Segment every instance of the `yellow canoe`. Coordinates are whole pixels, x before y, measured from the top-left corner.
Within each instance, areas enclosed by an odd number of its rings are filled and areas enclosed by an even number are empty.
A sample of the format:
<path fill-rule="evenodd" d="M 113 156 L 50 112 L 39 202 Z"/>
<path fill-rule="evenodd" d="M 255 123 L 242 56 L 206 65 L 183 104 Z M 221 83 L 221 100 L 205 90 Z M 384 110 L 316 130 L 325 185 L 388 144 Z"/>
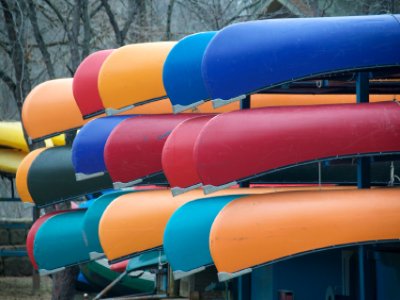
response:
<path fill-rule="evenodd" d="M 107 58 L 100 69 L 98 80 L 99 93 L 107 113 L 110 114 L 115 114 L 121 110 L 126 110 L 135 105 L 143 104 L 143 102 L 162 98 L 166 98 L 166 92 L 163 85 L 162 76 L 162 71 L 164 62 L 169 52 L 176 43 L 174 42 L 156 42 L 152 43 L 146 43 L 126 45 L 113 51 Z"/>
<path fill-rule="evenodd" d="M 40 148 L 35 150 L 34 150 L 27 155 L 25 157 L 19 165 L 18 169 L 16 173 L 16 185 L 19 197 L 20 197 L 23 202 L 27 202 L 32 203 L 34 202 L 30 194 L 28 187 L 28 182 L 27 180 L 30 167 L 33 162 L 40 153 L 46 149 L 47 148 Z"/>
<path fill-rule="evenodd" d="M 170 190 L 157 190 L 132 193 L 120 196 L 111 203 L 104 212 L 99 225 L 99 239 L 105 254 L 109 260 L 114 260 L 130 256 L 138 252 L 141 252 L 162 246 L 162 241 L 165 227 L 169 219 L 175 211 L 177 209 L 184 204 L 195 199 L 206 198 L 224 195 L 255 194 L 270 193 L 288 190 L 298 189 L 305 190 L 314 189 L 317 187 L 302 187 L 274 188 L 252 188 L 230 189 L 219 191 L 210 195 L 204 195 L 202 190 L 193 190 L 175 197 L 173 197 Z M 330 189 L 334 189 L 337 187 L 326 187 Z"/>
<path fill-rule="evenodd" d="M 213 223 L 210 235 L 210 248 L 212 257 L 219 273 L 219 279 L 223 281 L 251 271 L 252 268 L 279 260 L 321 249 L 358 243 L 372 242 L 390 240 L 398 240 L 400 236 L 400 188 L 379 188 L 370 190 L 348 190 L 292 192 L 250 196 L 233 201 L 223 208 Z"/>
<path fill-rule="evenodd" d="M 72 77 L 65 79 L 50 80 L 40 84 L 31 91 L 26 98 L 22 110 L 22 121 L 28 135 L 32 140 L 40 139 L 56 135 L 65 131 L 81 127 L 86 121 L 83 120 L 78 107 L 73 96 L 72 89 Z"/>
<path fill-rule="evenodd" d="M 10 149 L 6 149 L 0 148 L 0 172 L 8 173 L 12 174 L 16 174 L 18 167 L 27 154 L 26 152 L 18 151 L 20 150 Z"/>
<path fill-rule="evenodd" d="M 24 138 L 22 126 L 21 122 L 17 121 L 2 121 L 0 124 L 0 147 L 11 148 L 21 150 L 25 152 L 29 152 L 28 146 Z M 56 146 L 60 146 L 65 145 L 65 135 L 63 134 L 45 140 L 46 147 Z"/>

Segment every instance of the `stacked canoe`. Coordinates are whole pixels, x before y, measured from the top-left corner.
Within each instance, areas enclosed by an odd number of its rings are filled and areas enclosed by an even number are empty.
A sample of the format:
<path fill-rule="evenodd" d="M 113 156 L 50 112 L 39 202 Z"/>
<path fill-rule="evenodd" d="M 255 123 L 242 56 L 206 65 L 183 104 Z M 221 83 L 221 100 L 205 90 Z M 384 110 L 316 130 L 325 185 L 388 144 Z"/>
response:
<path fill-rule="evenodd" d="M 34 150 L 22 161 L 17 174 L 17 187 L 22 200 L 40 207 L 102 193 L 87 209 L 70 210 L 43 216 L 32 230 L 28 245 L 32 262 L 44 275 L 69 266 L 106 258 L 111 263 L 131 259 L 123 266 L 131 272 L 169 263 L 177 279 L 199 272 L 215 263 L 221 282 L 249 272 L 255 267 L 324 249 L 355 244 L 397 240 L 400 235 L 400 189 L 394 188 L 354 189 L 357 179 L 355 158 L 371 157 L 371 185 L 397 185 L 395 173 L 400 152 L 400 107 L 398 103 L 400 59 L 400 24 L 397 15 L 256 21 L 231 25 L 219 31 L 193 34 L 179 41 L 136 44 L 93 53 L 82 62 L 73 78 L 48 81 L 34 88 L 24 103 L 22 118 L 28 136 L 34 141 L 81 128 L 71 146 Z M 368 73 L 371 88 L 370 103 L 357 104 L 355 94 L 343 94 L 350 82 L 355 89 L 354 72 Z M 297 94 L 292 92 L 304 86 L 314 94 Z M 138 282 L 137 291 L 149 291 L 148 285 Z M 144 191 L 137 186 L 158 185 L 158 188 Z M 249 183 L 257 184 L 246 189 L 237 186 Z M 270 184 L 256 188 L 259 183 Z"/>

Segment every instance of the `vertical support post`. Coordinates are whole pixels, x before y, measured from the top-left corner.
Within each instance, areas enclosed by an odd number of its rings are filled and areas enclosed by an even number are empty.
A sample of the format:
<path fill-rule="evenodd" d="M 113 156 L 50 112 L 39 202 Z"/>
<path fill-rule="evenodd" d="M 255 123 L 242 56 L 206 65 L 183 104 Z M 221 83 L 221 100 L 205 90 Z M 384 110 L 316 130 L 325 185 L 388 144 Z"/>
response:
<path fill-rule="evenodd" d="M 238 300 L 249 300 L 251 297 L 251 276 L 248 274 L 240 276 L 237 280 L 237 286 Z M 251 100 L 250 95 L 248 95 L 243 99 L 241 100 L 240 109 L 242 110 L 251 108 Z M 248 187 L 250 186 L 250 182 L 248 181 L 247 181 L 239 183 L 240 187 Z"/>
<path fill-rule="evenodd" d="M 32 266 L 32 285 L 33 293 L 35 293 L 39 291 L 40 287 L 40 277 L 37 270 L 35 270 Z M 40 209 L 35 206 L 32 209 L 33 224 L 40 216 Z"/>
<path fill-rule="evenodd" d="M 359 158 L 357 166 L 357 184 L 358 188 L 370 188 L 370 160 L 369 156 L 364 158 Z M 356 89 L 357 103 L 369 103 L 369 74 L 366 72 L 360 72 L 357 76 L 356 85 Z"/>
<path fill-rule="evenodd" d="M 360 189 L 370 188 L 370 161 L 369 157 L 358 158 L 357 169 L 357 187 Z M 356 85 L 356 91 L 357 103 L 369 103 L 369 74 L 366 72 L 360 72 L 357 74 Z M 360 245 L 358 248 L 358 260 L 359 282 L 359 300 L 365 300 L 365 261 L 365 255 L 364 246 Z"/>
<path fill-rule="evenodd" d="M 251 107 L 251 100 L 250 95 L 248 95 L 243 99 L 241 100 L 240 104 L 240 108 L 241 110 L 246 109 L 250 109 Z M 238 185 L 241 187 L 248 187 L 250 186 L 250 182 L 242 182 Z"/>

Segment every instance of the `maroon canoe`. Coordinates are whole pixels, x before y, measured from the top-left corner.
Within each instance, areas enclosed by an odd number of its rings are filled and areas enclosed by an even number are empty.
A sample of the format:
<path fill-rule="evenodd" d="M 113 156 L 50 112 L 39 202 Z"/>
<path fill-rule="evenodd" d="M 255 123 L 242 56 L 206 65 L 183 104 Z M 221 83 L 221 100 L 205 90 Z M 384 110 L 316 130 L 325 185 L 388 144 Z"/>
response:
<path fill-rule="evenodd" d="M 186 120 L 179 124 L 172 132 L 166 140 L 162 153 L 162 165 L 164 173 L 166 176 L 171 187 L 171 191 L 174 196 L 183 193 L 187 191 L 201 186 L 201 182 L 197 172 L 193 154 L 194 146 L 197 138 L 201 130 L 210 119 L 214 117 L 214 115 L 202 116 Z"/>
<path fill-rule="evenodd" d="M 77 69 L 73 81 L 73 92 L 75 100 L 84 119 L 104 112 L 104 107 L 98 89 L 98 77 L 101 67 L 106 59 L 113 51 L 112 49 L 95 52 L 86 57 L 81 63 Z"/>
<path fill-rule="evenodd" d="M 140 182 L 145 178 L 162 172 L 161 157 L 164 144 L 171 131 L 181 122 L 187 119 L 199 116 L 195 114 L 180 114 L 176 115 L 145 115 L 135 118 L 127 119 L 123 121 L 113 129 L 106 143 L 104 151 L 104 156 L 106 167 L 112 179 L 115 188 L 119 188 L 133 185 Z"/>
<path fill-rule="evenodd" d="M 267 172 L 293 165 L 330 158 L 381 153 L 392 153 L 400 151 L 400 107 L 398 102 L 383 102 L 381 103 L 349 104 L 303 106 L 265 108 L 239 111 L 219 115 L 208 122 L 201 132 L 195 146 L 195 160 L 198 172 L 206 193 L 216 190 Z"/>

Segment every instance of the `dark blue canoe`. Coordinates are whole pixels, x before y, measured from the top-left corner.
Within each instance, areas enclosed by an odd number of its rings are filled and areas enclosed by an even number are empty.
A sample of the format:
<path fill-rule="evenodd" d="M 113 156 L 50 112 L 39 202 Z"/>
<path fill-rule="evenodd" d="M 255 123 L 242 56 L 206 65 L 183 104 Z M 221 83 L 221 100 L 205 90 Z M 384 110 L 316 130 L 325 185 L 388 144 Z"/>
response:
<path fill-rule="evenodd" d="M 375 16 L 340 17 L 308 18 L 279 19 L 256 21 L 235 24 L 222 29 L 212 40 L 207 48 L 203 58 L 202 71 L 204 80 L 211 98 L 216 101 L 237 99 L 260 90 L 297 80 L 341 72 L 386 67 L 400 66 L 400 28 L 399 15 L 381 15 Z"/>
<path fill-rule="evenodd" d="M 72 149 L 72 158 L 77 180 L 81 180 L 102 175 L 106 172 L 106 168 L 104 160 L 104 146 L 112 130 L 122 121 L 133 116 L 129 115 L 126 115 L 124 116 L 114 116 L 99 118 L 92 121 L 83 126 L 73 142 Z"/>

